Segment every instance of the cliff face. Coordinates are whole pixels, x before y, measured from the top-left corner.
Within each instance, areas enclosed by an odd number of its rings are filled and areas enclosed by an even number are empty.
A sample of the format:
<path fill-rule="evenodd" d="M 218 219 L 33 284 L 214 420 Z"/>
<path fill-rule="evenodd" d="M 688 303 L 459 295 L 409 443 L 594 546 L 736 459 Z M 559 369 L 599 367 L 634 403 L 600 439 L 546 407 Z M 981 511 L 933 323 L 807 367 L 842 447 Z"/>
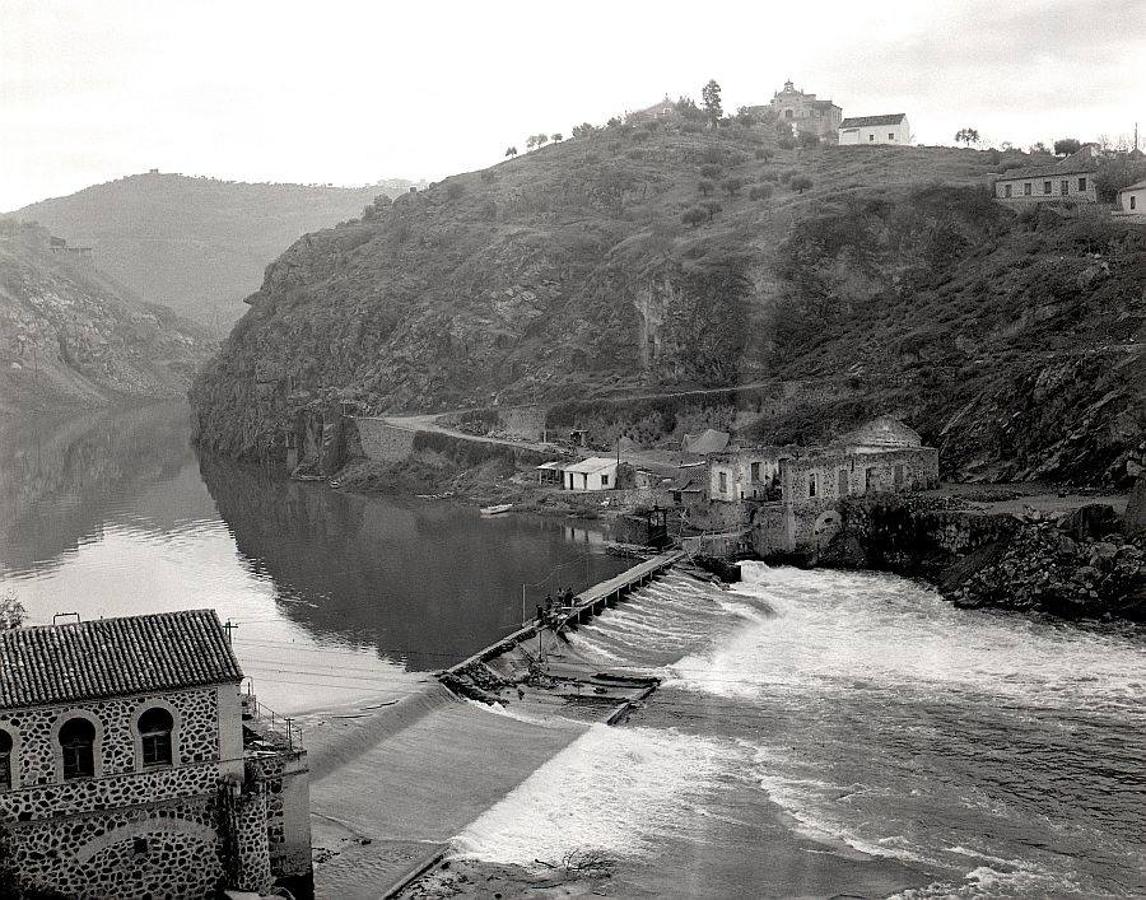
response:
<path fill-rule="evenodd" d="M 410 183 L 399 179 L 356 189 L 317 185 L 253 184 L 167 174 L 147 174 L 127 177 L 24 207 L 12 215 L 20 220 L 37 222 L 71 243 L 94 246 L 97 263 L 103 270 L 143 298 L 161 304 L 222 333 L 246 311 L 241 299 L 258 287 L 266 265 L 301 235 L 355 216 L 382 191 L 404 191 Z"/>
<path fill-rule="evenodd" d="M 164 308 L 143 303 L 83 259 L 51 245 L 51 235 L 43 228 L 3 220 L 0 224 L 0 412 L 106 405 L 124 399 L 177 398 L 185 392 L 193 373 L 216 346 L 206 331 Z"/>
<path fill-rule="evenodd" d="M 321 399 L 350 398 L 366 411 L 447 409 L 519 401 L 552 403 L 590 397 L 792 381 L 820 385 L 743 427 L 743 437 L 781 442 L 853 425 L 873 411 L 904 414 L 953 461 L 946 474 L 969 477 L 1060 477 L 1119 481 L 1138 463 L 1143 422 L 1135 406 L 1140 357 L 1131 339 L 1143 327 L 1143 235 L 1083 217 L 1020 217 L 990 201 L 983 186 L 994 161 L 975 151 L 916 148 L 777 149 L 765 127 L 697 128 L 671 121 L 646 127 L 614 127 L 369 207 L 362 220 L 301 238 L 271 266 L 247 313 L 192 391 L 201 443 L 231 455 L 259 458 L 279 442 L 299 407 Z M 812 177 L 811 190 L 789 189 L 795 173 Z M 1082 432 L 1066 447 L 1067 425 Z"/>

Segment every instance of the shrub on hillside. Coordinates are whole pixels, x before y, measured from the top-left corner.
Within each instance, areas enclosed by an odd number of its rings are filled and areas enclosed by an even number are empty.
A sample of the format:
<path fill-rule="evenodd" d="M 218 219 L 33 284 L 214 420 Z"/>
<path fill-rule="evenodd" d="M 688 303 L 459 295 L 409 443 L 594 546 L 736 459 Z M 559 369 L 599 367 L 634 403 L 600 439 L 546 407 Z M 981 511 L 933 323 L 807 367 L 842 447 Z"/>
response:
<path fill-rule="evenodd" d="M 743 180 L 738 177 L 730 177 L 723 180 L 721 184 L 722 189 L 731 197 L 735 196 L 739 193 L 743 186 Z"/>
<path fill-rule="evenodd" d="M 723 164 L 726 158 L 726 153 L 724 149 L 720 147 L 712 146 L 705 148 L 701 155 L 701 162 L 711 164 Z"/>
<path fill-rule="evenodd" d="M 719 165 L 710 163 L 701 166 L 699 170 L 702 177 L 709 179 L 714 179 L 719 177 L 722 171 L 722 167 Z"/>
<path fill-rule="evenodd" d="M 802 194 L 806 190 L 813 188 L 813 180 L 808 175 L 798 175 L 790 179 L 789 184 L 790 188 Z"/>
<path fill-rule="evenodd" d="M 777 145 L 780 149 L 791 150 L 796 147 L 796 140 L 790 135 L 781 136 L 777 141 Z"/>
<path fill-rule="evenodd" d="M 715 188 L 715 185 L 713 181 L 709 179 L 701 179 L 698 183 L 698 191 L 704 196 L 709 196 Z"/>
<path fill-rule="evenodd" d="M 782 171 L 779 175 L 779 182 L 782 184 L 788 184 L 792 178 L 796 176 L 798 173 L 796 169 L 789 168 Z"/>
<path fill-rule="evenodd" d="M 707 213 L 708 218 L 710 221 L 718 214 L 722 211 L 721 203 L 709 200 L 700 204 L 701 208 Z"/>
<path fill-rule="evenodd" d="M 749 194 L 749 198 L 754 201 L 769 199 L 773 194 L 773 187 L 769 184 L 758 184 L 751 187 Z"/>
<path fill-rule="evenodd" d="M 481 172 L 480 177 L 483 183 L 493 183 L 497 180 L 495 171 L 491 169 L 486 169 Z"/>
<path fill-rule="evenodd" d="M 754 152 L 754 158 L 757 160 L 766 162 L 771 159 L 771 153 L 765 148 L 756 148 Z"/>
<path fill-rule="evenodd" d="M 685 210 L 681 217 L 682 223 L 692 227 L 696 227 L 710 217 L 704 208 L 696 206 Z"/>
<path fill-rule="evenodd" d="M 819 146 L 820 140 L 818 136 L 814 133 L 805 131 L 799 134 L 798 142 L 801 147 L 807 149 L 813 148 Z"/>

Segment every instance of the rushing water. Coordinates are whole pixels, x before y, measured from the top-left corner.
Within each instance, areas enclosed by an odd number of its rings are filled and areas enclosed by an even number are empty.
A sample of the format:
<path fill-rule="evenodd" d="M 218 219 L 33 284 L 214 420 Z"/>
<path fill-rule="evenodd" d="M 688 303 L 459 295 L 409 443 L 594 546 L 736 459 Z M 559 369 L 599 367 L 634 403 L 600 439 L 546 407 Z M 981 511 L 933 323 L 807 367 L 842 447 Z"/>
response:
<path fill-rule="evenodd" d="M 746 582 L 724 593 L 675 577 L 657 584 L 573 637 L 577 650 L 610 666 L 655 672 L 667 680 L 652 702 L 626 729 L 595 728 L 462 834 L 461 846 L 479 858 L 528 866 L 536 858 L 556 860 L 577 847 L 595 847 L 622 861 L 622 875 L 665 895 L 750 896 L 756 893 L 900 893 L 907 897 L 963 895 L 1140 895 L 1146 891 L 1146 710 L 1142 705 L 1146 640 L 1140 630 L 1092 630 L 1009 615 L 957 610 L 920 586 L 894 577 L 776 569 L 746 563 Z M 860 859 L 895 860 L 899 871 L 867 873 Z M 794 848 L 776 840 L 778 826 L 802 839 Z"/>
<path fill-rule="evenodd" d="M 774 569 L 747 563 L 745 583 L 725 592 L 676 574 L 657 582 L 572 636 L 574 650 L 610 669 L 655 672 L 666 680 L 651 702 L 624 728 L 593 727 L 462 832 L 458 844 L 478 858 L 527 866 L 595 847 L 619 861 L 618 878 L 646 895 L 731 897 L 770 894 L 1125 896 L 1146 894 L 1146 708 L 1146 641 L 1140 628 L 1083 628 L 1017 616 L 955 609 L 921 586 L 895 577 Z M 186 411 L 176 405 L 98 414 L 53 423 L 0 420 L 0 590 L 14 589 L 37 623 L 69 610 L 86 617 L 210 605 L 237 624 L 235 647 L 263 700 L 286 711 L 410 690 L 411 683 L 502 635 L 520 619 L 520 583 L 540 582 L 533 592 L 598 580 L 623 566 L 601 552 L 601 532 L 560 522 L 511 517 L 484 521 L 462 505 L 348 497 L 320 486 L 269 480 L 253 470 L 220 463 L 201 464 L 187 444 Z"/>
<path fill-rule="evenodd" d="M 625 563 L 604 553 L 602 531 L 562 521 L 517 517 L 482 520 L 474 508 L 452 503 L 350 496 L 316 485 L 270 479 L 257 470 L 216 461 L 200 461 L 188 443 L 188 409 L 177 404 L 101 412 L 59 420 L 0 418 L 0 592 L 13 589 L 36 625 L 51 622 L 55 613 L 76 612 L 83 618 L 211 606 L 238 626 L 233 638 L 236 651 L 262 702 L 285 713 L 387 693 L 404 693 L 428 671 L 446 667 L 515 628 L 522 618 L 522 583 L 526 583 L 529 609 L 547 592 L 569 584 L 577 589 L 623 570 Z"/>

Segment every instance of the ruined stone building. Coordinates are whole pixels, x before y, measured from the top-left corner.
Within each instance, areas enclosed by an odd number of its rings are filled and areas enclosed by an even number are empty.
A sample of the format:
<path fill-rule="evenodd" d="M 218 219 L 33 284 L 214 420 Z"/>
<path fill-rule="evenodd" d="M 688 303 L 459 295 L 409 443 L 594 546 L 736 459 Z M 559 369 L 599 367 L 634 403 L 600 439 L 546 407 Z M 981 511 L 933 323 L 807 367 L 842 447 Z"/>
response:
<path fill-rule="evenodd" d="M 842 109 L 830 100 L 819 100 L 815 93 L 809 94 L 795 88 L 793 82 L 789 80 L 785 83 L 783 90 L 775 93 L 769 105 L 776 115 L 779 122 L 791 125 L 793 134 L 810 133 L 830 142 L 836 141 L 838 131 L 842 118 Z"/>
<path fill-rule="evenodd" d="M 223 887 L 263 892 L 283 885 L 297 898 L 312 896 L 306 755 L 292 732 L 276 733 L 260 715 L 254 698 L 239 691 L 243 675 L 215 611 L 194 610 L 0 631 L 0 867 L 0 878 L 27 890 L 77 897 L 214 897 Z"/>

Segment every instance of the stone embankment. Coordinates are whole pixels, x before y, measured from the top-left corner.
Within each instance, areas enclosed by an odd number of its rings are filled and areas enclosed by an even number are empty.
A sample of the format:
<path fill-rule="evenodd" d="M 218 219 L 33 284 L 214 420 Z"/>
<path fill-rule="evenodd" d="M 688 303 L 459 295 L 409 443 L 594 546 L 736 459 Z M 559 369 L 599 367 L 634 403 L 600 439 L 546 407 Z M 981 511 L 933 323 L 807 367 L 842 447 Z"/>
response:
<path fill-rule="evenodd" d="M 1125 517 L 1119 517 L 1108 504 L 1094 504 L 1063 513 L 985 513 L 951 498 L 901 496 L 858 499 L 841 504 L 842 527 L 816 560 L 816 565 L 887 570 L 932 581 L 946 598 L 962 607 L 988 607 L 1043 612 L 1068 618 L 1119 618 L 1146 623 L 1146 485 L 1140 482 Z"/>

